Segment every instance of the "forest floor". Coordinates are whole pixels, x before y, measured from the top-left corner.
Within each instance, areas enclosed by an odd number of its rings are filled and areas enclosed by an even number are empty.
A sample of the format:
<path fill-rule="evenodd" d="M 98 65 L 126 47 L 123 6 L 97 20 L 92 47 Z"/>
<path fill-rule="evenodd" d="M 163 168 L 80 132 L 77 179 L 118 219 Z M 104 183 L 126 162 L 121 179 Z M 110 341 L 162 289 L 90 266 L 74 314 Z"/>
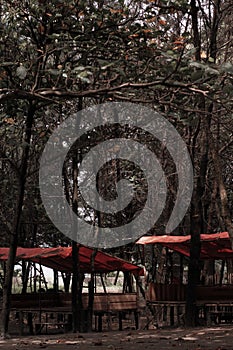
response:
<path fill-rule="evenodd" d="M 137 330 L 111 331 L 99 333 L 95 332 L 89 333 L 80 333 L 52 334 L 20 337 L 12 335 L 11 339 L 5 340 L 0 340 L 0 350 L 27 350 L 31 349 L 64 350 L 87 350 L 91 349 L 102 350 L 150 350 L 154 349 L 165 350 L 169 349 L 192 350 L 233 350 L 233 325 L 223 325 L 211 327 L 202 327 L 193 329 L 177 328 L 170 328 L 147 330 Z"/>

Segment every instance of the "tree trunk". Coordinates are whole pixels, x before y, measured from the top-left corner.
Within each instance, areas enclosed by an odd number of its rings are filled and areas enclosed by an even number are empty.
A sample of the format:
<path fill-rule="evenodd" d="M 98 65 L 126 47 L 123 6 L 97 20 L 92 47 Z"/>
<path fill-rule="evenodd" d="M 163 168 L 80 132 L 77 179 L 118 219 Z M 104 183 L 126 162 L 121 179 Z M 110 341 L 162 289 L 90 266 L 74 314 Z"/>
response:
<path fill-rule="evenodd" d="M 74 333 L 78 332 L 76 331 L 81 331 L 81 328 L 83 320 L 83 311 L 82 294 L 82 290 L 84 278 L 85 277 L 83 273 L 82 274 L 80 269 L 79 252 L 79 246 L 74 240 L 72 243 L 72 253 L 73 267 L 72 288 L 72 318 L 73 322 L 72 327 Z"/>
<path fill-rule="evenodd" d="M 199 217 L 196 217 L 192 224 L 191 233 L 190 253 L 190 257 L 188 269 L 188 283 L 187 288 L 186 305 L 186 309 L 185 322 L 186 326 L 192 327 L 196 326 L 198 321 L 197 317 L 196 296 L 196 287 L 199 282 L 200 274 L 199 266 L 200 252 L 201 245 L 200 240 L 200 231 L 198 227 L 199 225 Z M 194 224 L 196 221 L 197 225 Z"/>
<path fill-rule="evenodd" d="M 204 222 L 207 222 L 207 218 L 204 218 L 203 202 L 203 198 L 205 191 L 206 176 L 208 165 L 209 139 L 209 129 L 211 120 L 208 113 L 203 119 L 201 124 L 200 147 L 200 152 L 201 156 L 199 166 L 199 172 L 192 199 L 191 206 L 191 217 L 190 232 L 191 236 L 189 265 L 188 274 L 188 281 L 186 299 L 186 311 L 185 322 L 188 327 L 193 327 L 198 325 L 198 312 L 196 302 L 196 288 L 200 281 L 200 255 L 201 247 L 200 234 L 204 232 L 205 229 Z M 204 100 L 200 102 L 200 106 L 204 111 L 205 106 L 205 102 Z M 210 112 L 211 107 L 210 105 L 208 112 Z"/>
<path fill-rule="evenodd" d="M 71 274 L 69 273 L 62 273 L 62 278 L 64 286 L 64 290 L 67 294 L 69 291 L 70 284 L 71 278 Z"/>
<path fill-rule="evenodd" d="M 201 42 L 199 33 L 198 16 L 198 6 L 197 8 L 196 0 L 191 0 L 190 4 L 191 8 L 192 23 L 193 37 L 193 43 L 196 50 L 195 55 L 196 60 L 199 61 L 200 61 L 201 55 Z"/>
<path fill-rule="evenodd" d="M 19 174 L 19 193 L 18 193 L 16 210 L 15 219 L 13 225 L 13 231 L 11 236 L 9 254 L 8 259 L 6 265 L 6 274 L 3 289 L 3 304 L 1 316 L 1 333 L 3 338 L 6 338 L 8 335 L 8 329 L 10 310 L 10 302 L 12 287 L 12 281 L 16 254 L 18 241 L 18 237 L 20 233 L 20 221 L 21 217 L 24 198 L 26 179 L 30 147 L 32 128 L 35 111 L 35 106 L 31 103 L 30 103 L 26 120 L 26 125 L 24 141 L 24 148 L 22 156 L 20 169 Z"/>
<path fill-rule="evenodd" d="M 58 292 L 59 288 L 58 281 L 58 272 L 57 270 L 53 270 L 53 290 L 54 292 Z"/>
<path fill-rule="evenodd" d="M 22 261 L 22 283 L 23 285 L 22 290 L 22 294 L 25 294 L 27 292 L 27 288 L 29 276 L 30 273 L 31 263 L 30 261 L 26 263 L 25 261 Z"/>
<path fill-rule="evenodd" d="M 72 304 L 73 326 L 73 333 L 80 331 L 83 319 L 82 291 L 83 282 L 84 280 L 84 276 L 81 272 L 80 268 L 79 253 L 79 246 L 77 246 L 77 243 L 74 239 L 72 242 L 72 253 L 73 267 L 72 290 Z M 72 176 L 73 180 L 72 199 L 72 207 L 73 211 L 77 214 L 78 206 L 78 161 L 81 161 L 82 155 L 80 152 L 79 155 L 80 159 L 79 159 L 76 151 L 72 159 Z M 78 104 L 78 110 L 80 111 L 82 108 L 82 98 L 80 98 Z M 77 231 L 73 233 L 73 237 L 76 238 Z M 78 225 L 74 224 L 74 230 L 77 230 L 77 226 Z M 79 122 L 77 119 L 77 123 L 76 127 L 78 128 Z M 68 197 L 68 191 L 67 194 Z"/>
<path fill-rule="evenodd" d="M 229 234 L 231 241 L 231 245 L 233 249 L 233 229 L 232 216 L 229 207 L 227 193 L 224 182 L 221 170 L 222 168 L 220 158 L 214 142 L 213 137 L 214 136 L 210 135 L 210 140 L 211 152 L 215 174 L 215 176 L 217 183 L 219 191 L 221 207 L 221 216 L 224 224 Z"/>
<path fill-rule="evenodd" d="M 72 286 L 72 317 L 73 323 L 72 328 L 73 326 L 73 331 L 75 334 L 78 330 L 78 302 L 77 304 L 78 297 L 77 299 L 78 291 L 78 267 L 79 263 L 78 259 L 79 253 L 79 247 L 78 247 L 76 242 L 74 241 L 72 241 L 72 263 L 73 267 Z"/>

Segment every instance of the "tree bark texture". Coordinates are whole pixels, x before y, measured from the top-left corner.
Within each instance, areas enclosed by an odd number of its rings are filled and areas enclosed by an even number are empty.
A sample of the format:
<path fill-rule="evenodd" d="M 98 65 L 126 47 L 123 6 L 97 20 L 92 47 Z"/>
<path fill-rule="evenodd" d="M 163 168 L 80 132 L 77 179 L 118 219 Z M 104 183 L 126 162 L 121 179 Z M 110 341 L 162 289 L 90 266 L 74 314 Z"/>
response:
<path fill-rule="evenodd" d="M 1 333 L 4 338 L 7 337 L 10 311 L 10 302 L 12 287 L 12 282 L 18 241 L 18 237 L 20 233 L 20 223 L 24 199 L 26 179 L 28 164 L 30 148 L 32 129 L 35 111 L 35 107 L 33 103 L 30 103 L 27 115 L 24 142 L 25 145 L 23 150 L 19 174 L 19 190 L 17 198 L 17 202 L 15 220 L 13 224 L 13 230 L 11 236 L 9 254 L 8 259 L 6 265 L 6 272 L 5 279 L 3 287 L 3 304 L 1 316 Z"/>

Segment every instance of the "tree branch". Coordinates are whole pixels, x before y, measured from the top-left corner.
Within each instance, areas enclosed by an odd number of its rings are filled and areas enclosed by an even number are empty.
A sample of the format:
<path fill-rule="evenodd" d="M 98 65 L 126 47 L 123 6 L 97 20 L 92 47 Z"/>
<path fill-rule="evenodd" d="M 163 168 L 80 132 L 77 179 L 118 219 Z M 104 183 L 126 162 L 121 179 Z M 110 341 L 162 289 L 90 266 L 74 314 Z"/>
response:
<path fill-rule="evenodd" d="M 113 92 L 119 91 L 125 89 L 138 89 L 156 86 L 157 85 L 162 85 L 169 88 L 179 88 L 187 90 L 201 94 L 205 96 L 208 94 L 209 90 L 202 90 L 195 87 L 193 83 L 185 83 L 179 82 L 167 81 L 167 77 L 163 79 L 150 82 L 140 83 L 125 83 L 112 87 L 106 87 L 98 89 L 93 89 L 82 91 L 73 91 L 53 88 L 36 90 L 35 92 L 31 92 L 17 89 L 0 89 L 0 102 L 13 99 L 23 99 L 32 100 L 37 99 L 42 100 L 46 99 L 48 101 L 50 98 L 52 103 L 56 102 L 51 98 L 63 98 L 70 99 L 82 97 L 95 97 L 105 95 L 109 95 L 111 96 Z"/>

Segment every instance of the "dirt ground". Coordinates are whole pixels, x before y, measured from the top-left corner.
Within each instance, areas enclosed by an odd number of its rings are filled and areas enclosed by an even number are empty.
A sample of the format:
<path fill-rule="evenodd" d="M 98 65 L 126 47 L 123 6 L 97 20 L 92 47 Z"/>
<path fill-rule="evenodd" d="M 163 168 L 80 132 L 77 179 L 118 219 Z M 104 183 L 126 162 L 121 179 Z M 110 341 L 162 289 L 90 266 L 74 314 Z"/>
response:
<path fill-rule="evenodd" d="M 126 331 L 111 331 L 100 333 L 94 332 L 90 333 L 76 334 L 72 333 L 21 337 L 15 336 L 7 340 L 0 340 L 0 350 L 11 350 L 46 349 L 51 350 L 55 349 L 62 350 L 85 350 L 89 349 L 104 350 L 150 350 L 154 349 L 165 350 L 169 349 L 192 350 L 233 350 L 233 326 L 227 326 L 223 325 L 218 327 L 189 329 L 179 328 L 175 328 L 159 329 L 138 331 L 134 330 Z"/>

